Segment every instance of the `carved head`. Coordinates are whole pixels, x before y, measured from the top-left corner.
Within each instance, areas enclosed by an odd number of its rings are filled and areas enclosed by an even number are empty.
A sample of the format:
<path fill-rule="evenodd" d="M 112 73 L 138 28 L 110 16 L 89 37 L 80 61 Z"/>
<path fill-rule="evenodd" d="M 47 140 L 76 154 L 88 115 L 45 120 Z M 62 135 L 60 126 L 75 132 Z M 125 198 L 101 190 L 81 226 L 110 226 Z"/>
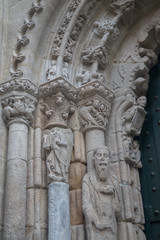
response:
<path fill-rule="evenodd" d="M 106 181 L 108 176 L 110 163 L 110 153 L 109 149 L 105 146 L 101 147 L 100 147 L 95 150 L 93 154 L 93 159 L 95 164 L 95 168 L 98 176 L 101 181 Z"/>
<path fill-rule="evenodd" d="M 147 102 L 146 97 L 144 96 L 142 96 L 137 99 L 137 104 L 142 107 L 145 107 Z"/>
<path fill-rule="evenodd" d="M 56 95 L 55 100 L 56 104 L 59 105 L 63 104 L 64 100 L 64 95 L 60 92 L 59 91 Z"/>
<path fill-rule="evenodd" d="M 98 99 L 94 99 L 93 102 L 93 106 L 96 108 L 100 107 L 99 106 L 100 101 Z"/>

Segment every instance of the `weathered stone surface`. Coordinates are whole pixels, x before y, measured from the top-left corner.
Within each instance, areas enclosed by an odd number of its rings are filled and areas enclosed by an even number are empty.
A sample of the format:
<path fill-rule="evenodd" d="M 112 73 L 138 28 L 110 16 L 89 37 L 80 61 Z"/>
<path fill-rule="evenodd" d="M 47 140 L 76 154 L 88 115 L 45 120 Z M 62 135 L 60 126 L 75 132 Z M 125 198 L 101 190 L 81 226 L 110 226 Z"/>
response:
<path fill-rule="evenodd" d="M 71 130 L 70 129 L 66 129 L 56 127 L 49 130 L 45 130 L 44 134 L 43 139 L 44 144 L 43 144 L 46 154 L 46 163 L 47 167 L 48 181 L 51 182 L 56 181 L 61 182 L 68 182 L 68 171 L 70 163 L 72 153 L 73 141 L 73 134 Z"/>
<path fill-rule="evenodd" d="M 85 142 L 83 133 L 75 131 L 74 134 L 74 160 L 75 162 L 79 162 L 86 163 L 85 148 Z"/>
<path fill-rule="evenodd" d="M 77 225 L 84 224 L 84 218 L 82 210 L 82 190 L 80 189 L 76 189 L 78 190 L 74 190 L 70 191 L 70 220 L 71 226 Z"/>
<path fill-rule="evenodd" d="M 84 225 L 78 225 L 74 226 L 71 226 L 71 240 L 85 240 L 85 230 Z"/>
<path fill-rule="evenodd" d="M 49 223 L 48 230 L 48 240 L 57 239 L 64 239 L 69 240 L 71 239 L 70 230 L 70 222 L 69 203 L 69 188 L 68 184 L 60 182 L 53 182 L 55 183 L 50 183 L 48 186 L 48 225 Z"/>
<path fill-rule="evenodd" d="M 76 163 L 72 163 L 69 168 L 69 174 L 68 179 L 69 177 L 69 182 L 68 182 L 70 187 L 70 191 L 71 190 L 81 189 L 82 187 L 82 180 L 84 176 L 86 173 L 86 166 L 83 164 L 78 162 Z"/>
<path fill-rule="evenodd" d="M 104 146 L 96 149 L 93 156 L 93 160 L 95 165 L 95 169 L 86 174 L 83 180 L 82 196 L 83 206 L 84 215 L 85 215 L 86 224 L 87 240 L 91 239 L 95 240 L 100 239 L 106 239 L 106 237 L 113 240 L 117 238 L 117 220 L 119 216 L 120 210 L 120 198 L 119 196 L 120 192 L 119 188 L 119 184 L 116 178 L 111 171 L 109 166 L 110 158 L 110 153 L 107 147 Z"/>

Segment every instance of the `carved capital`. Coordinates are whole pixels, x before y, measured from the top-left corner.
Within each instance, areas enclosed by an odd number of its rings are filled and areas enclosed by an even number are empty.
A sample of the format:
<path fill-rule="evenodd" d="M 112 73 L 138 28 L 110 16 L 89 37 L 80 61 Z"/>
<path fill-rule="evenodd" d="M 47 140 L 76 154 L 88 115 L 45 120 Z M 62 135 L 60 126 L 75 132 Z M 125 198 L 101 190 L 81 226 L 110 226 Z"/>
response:
<path fill-rule="evenodd" d="M 46 161 L 48 178 L 48 182 L 50 183 L 56 181 L 60 182 L 60 181 L 64 182 L 68 182 L 68 170 L 69 168 L 72 151 L 73 143 L 73 134 L 71 130 L 67 129 L 59 128 L 56 127 L 49 130 L 48 129 L 44 131 L 43 140 L 43 146 L 45 151 L 46 157 Z"/>
<path fill-rule="evenodd" d="M 87 131 L 91 129 L 101 129 L 105 131 L 106 127 L 108 123 L 108 119 L 110 114 L 111 106 L 111 104 L 100 97 L 98 96 L 94 96 L 94 97 L 89 99 L 82 104 L 79 108 L 79 113 L 82 129 L 82 131 Z"/>
<path fill-rule="evenodd" d="M 35 110 L 36 101 L 33 100 L 25 96 L 12 96 L 2 100 L 2 104 L 4 116 L 4 120 L 8 123 L 9 123 L 14 120 L 22 120 L 28 124 L 31 124 L 33 120 L 33 114 Z"/>
<path fill-rule="evenodd" d="M 113 98 L 113 93 L 103 84 L 96 80 L 90 83 L 83 85 L 83 87 L 79 88 L 78 91 L 77 97 L 79 101 L 79 115 L 81 123 L 82 129 L 85 132 L 91 129 L 101 129 L 105 131 L 107 126 L 111 108 L 111 102 Z"/>
<path fill-rule="evenodd" d="M 45 117 L 45 128 L 50 128 L 54 126 L 67 127 L 67 125 L 69 114 L 73 113 L 74 111 L 74 103 L 71 101 L 67 100 L 63 94 L 61 93 L 63 92 L 56 92 L 58 93 L 51 95 L 53 96 L 48 97 L 40 103 L 40 108 L 43 113 L 44 113 Z"/>
<path fill-rule="evenodd" d="M 52 81 L 46 83 L 40 86 L 39 90 L 40 102 L 40 108 L 44 115 L 45 128 L 49 128 L 58 126 L 66 128 L 67 126 L 68 118 L 70 114 L 74 112 L 74 103 L 76 100 L 76 88 L 69 83 L 64 79 L 60 77 Z"/>

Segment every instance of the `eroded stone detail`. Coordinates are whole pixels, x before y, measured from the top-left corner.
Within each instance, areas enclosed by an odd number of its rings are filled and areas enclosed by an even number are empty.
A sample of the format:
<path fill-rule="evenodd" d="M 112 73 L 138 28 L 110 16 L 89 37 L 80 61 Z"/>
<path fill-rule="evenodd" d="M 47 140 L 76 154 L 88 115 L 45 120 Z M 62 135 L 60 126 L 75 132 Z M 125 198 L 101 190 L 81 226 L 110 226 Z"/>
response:
<path fill-rule="evenodd" d="M 83 205 L 83 209 L 86 221 L 87 240 L 108 239 L 113 240 L 117 239 L 117 221 L 119 216 L 120 210 L 119 183 L 115 175 L 111 172 L 110 165 L 110 153 L 108 148 L 104 146 L 95 150 L 93 154 L 93 158 L 95 169 L 84 176 L 83 181 L 83 186 L 82 191 L 83 189 L 82 197 Z"/>
<path fill-rule="evenodd" d="M 54 95 L 45 99 L 46 100 L 40 103 L 40 107 L 41 111 L 45 114 L 46 118 L 46 124 L 45 128 L 49 128 L 54 126 L 58 126 L 67 127 L 67 123 L 69 114 L 73 113 L 75 109 L 74 107 L 74 103 L 72 101 L 68 101 L 65 97 L 61 92 L 59 92 Z"/>
<path fill-rule="evenodd" d="M 109 62 L 108 54 L 108 50 L 104 47 L 98 46 L 96 47 L 89 47 L 83 50 L 81 55 L 82 59 L 82 61 L 83 63 L 88 65 L 94 63 L 97 59 L 100 68 L 103 69 L 105 69 Z"/>
<path fill-rule="evenodd" d="M 101 82 L 104 82 L 105 79 L 103 74 L 98 72 L 94 72 L 92 73 L 89 71 L 83 70 L 82 73 L 77 74 L 77 78 L 76 79 L 78 87 L 80 87 L 80 86 L 85 84 L 89 82 L 91 82 L 95 80 L 97 80 Z"/>
<path fill-rule="evenodd" d="M 4 83 L 0 85 L 0 95 L 10 92 L 15 91 L 25 91 L 31 94 L 32 95 L 37 96 L 38 94 L 38 87 L 32 82 L 26 79 L 13 79 L 15 80 L 11 80 Z"/>
<path fill-rule="evenodd" d="M 119 29 L 117 27 L 115 22 L 113 20 L 113 22 L 109 20 L 103 20 L 105 21 L 95 22 L 94 25 L 94 30 L 95 34 L 99 36 L 99 37 L 103 37 L 107 32 L 108 34 L 109 38 L 109 42 L 110 41 L 116 40 L 119 35 Z"/>
<path fill-rule="evenodd" d="M 24 22 L 20 28 L 19 33 L 17 38 L 17 42 L 13 53 L 13 57 L 12 66 L 10 72 L 12 78 L 15 78 L 23 76 L 23 72 L 22 70 L 17 68 L 19 63 L 24 61 L 25 57 L 22 53 L 21 50 L 21 48 L 26 46 L 29 42 L 29 40 L 25 35 L 28 29 L 32 29 L 35 25 L 35 21 L 33 19 L 34 14 L 36 13 L 40 13 L 43 9 L 41 2 L 43 0 L 37 0 L 32 3 L 30 7 L 30 8 L 27 13 L 26 20 L 25 18 Z"/>
<path fill-rule="evenodd" d="M 31 124 L 33 120 L 33 114 L 35 110 L 35 108 L 36 102 L 26 97 L 22 96 L 15 96 L 17 97 L 12 97 L 2 100 L 2 104 L 4 115 L 4 119 L 7 123 L 8 122 L 17 118 L 25 120 L 27 123 Z"/>
<path fill-rule="evenodd" d="M 125 132 L 129 135 L 135 136 L 140 134 L 141 130 L 144 120 L 146 113 L 144 109 L 144 108 L 146 105 L 146 98 L 145 96 L 141 96 L 141 97 L 137 99 L 137 104 L 133 104 L 124 114 L 122 118 L 122 125 L 124 128 L 124 132 Z"/>
<path fill-rule="evenodd" d="M 85 104 L 79 108 L 79 113 L 81 120 L 83 131 L 85 131 L 92 128 L 97 128 L 104 129 L 105 131 L 106 126 L 108 123 L 108 118 L 110 114 L 111 107 L 110 104 L 97 98 L 94 98 L 93 100 Z"/>
<path fill-rule="evenodd" d="M 50 130 L 49 129 L 45 130 L 43 138 L 43 145 L 45 150 L 46 156 L 47 173 L 49 182 L 57 181 L 60 182 L 68 182 L 68 170 L 69 168 L 72 151 L 73 143 L 73 135 L 71 130 L 69 129 L 64 129 L 55 127 Z"/>

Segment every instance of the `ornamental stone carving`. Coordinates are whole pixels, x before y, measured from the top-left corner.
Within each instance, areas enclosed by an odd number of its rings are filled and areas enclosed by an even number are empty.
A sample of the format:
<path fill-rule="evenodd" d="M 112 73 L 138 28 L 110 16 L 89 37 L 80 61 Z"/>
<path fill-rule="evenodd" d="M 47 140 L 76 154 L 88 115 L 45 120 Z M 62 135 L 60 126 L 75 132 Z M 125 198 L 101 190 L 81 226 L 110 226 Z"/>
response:
<path fill-rule="evenodd" d="M 31 124 L 33 120 L 33 114 L 35 110 L 36 101 L 35 103 L 35 101 L 28 98 L 29 97 L 19 96 L 13 96 L 15 97 L 10 97 L 3 100 L 2 99 L 2 104 L 4 115 L 4 120 L 7 122 L 11 121 L 15 119 L 22 119 L 28 123 L 29 124 Z"/>
<path fill-rule="evenodd" d="M 74 107 L 74 103 L 72 101 L 68 101 L 62 93 L 63 92 L 59 92 L 47 98 L 42 102 L 40 104 L 40 108 L 41 110 L 45 115 L 46 116 L 45 121 L 46 123 L 45 128 L 50 128 L 54 126 L 56 126 L 67 127 L 67 123 L 69 114 L 73 113 L 75 109 Z"/>
<path fill-rule="evenodd" d="M 110 152 L 106 145 L 95 150 L 93 154 L 93 159 L 95 168 L 92 172 L 87 173 L 83 179 L 82 194 L 83 209 L 86 221 L 87 240 L 104 240 L 108 239 L 113 240 L 117 239 L 117 221 L 119 217 L 120 209 L 120 196 L 119 183 L 116 177 L 112 172 L 110 168 Z"/>
<path fill-rule="evenodd" d="M 113 22 L 109 20 L 103 20 L 105 21 L 95 22 L 94 25 L 94 30 L 95 34 L 99 36 L 99 37 L 103 37 L 107 32 L 108 34 L 110 42 L 111 41 L 116 40 L 119 35 L 119 31 L 117 27 L 116 28 L 116 23 Z"/>
<path fill-rule="evenodd" d="M 88 65 L 94 63 L 96 61 L 98 61 L 99 66 L 101 69 L 105 69 L 109 62 L 109 57 L 108 50 L 104 47 L 98 46 L 96 47 L 89 47 L 83 50 L 81 55 L 82 61 L 84 64 Z"/>
<path fill-rule="evenodd" d="M 108 123 L 108 118 L 110 114 L 111 107 L 110 104 L 104 101 L 97 97 L 97 98 L 95 97 L 94 99 L 86 103 L 82 106 L 79 109 L 79 113 L 81 121 L 83 131 L 85 131 L 89 129 L 92 129 L 97 128 L 105 130 L 106 126 Z"/>
<path fill-rule="evenodd" d="M 104 82 L 105 80 L 104 75 L 101 73 L 97 72 L 93 72 L 93 73 L 89 71 L 83 70 L 82 73 L 78 74 L 77 75 L 77 79 L 76 77 L 78 87 L 80 87 L 80 86 L 92 81 L 97 80 L 101 82 Z"/>
<path fill-rule="evenodd" d="M 34 96 L 38 96 L 38 87 L 32 82 L 26 79 L 15 79 L 8 81 L 0 85 L 0 95 L 1 95 L 14 91 L 23 91 L 27 92 L 32 95 Z"/>
<path fill-rule="evenodd" d="M 45 150 L 48 180 L 50 182 L 56 181 L 61 182 L 68 182 L 68 170 L 69 168 L 72 151 L 73 143 L 73 135 L 71 130 L 69 129 L 64 129 L 56 127 L 49 130 L 48 129 L 44 131 L 43 140 L 43 145 Z"/>
<path fill-rule="evenodd" d="M 124 114 L 122 118 L 122 125 L 124 129 L 123 131 L 127 133 L 129 135 L 135 136 L 140 134 L 141 130 L 144 120 L 146 113 L 144 109 L 144 108 L 146 105 L 146 97 L 144 96 L 142 96 L 137 99 L 137 104 L 133 104 Z"/>

